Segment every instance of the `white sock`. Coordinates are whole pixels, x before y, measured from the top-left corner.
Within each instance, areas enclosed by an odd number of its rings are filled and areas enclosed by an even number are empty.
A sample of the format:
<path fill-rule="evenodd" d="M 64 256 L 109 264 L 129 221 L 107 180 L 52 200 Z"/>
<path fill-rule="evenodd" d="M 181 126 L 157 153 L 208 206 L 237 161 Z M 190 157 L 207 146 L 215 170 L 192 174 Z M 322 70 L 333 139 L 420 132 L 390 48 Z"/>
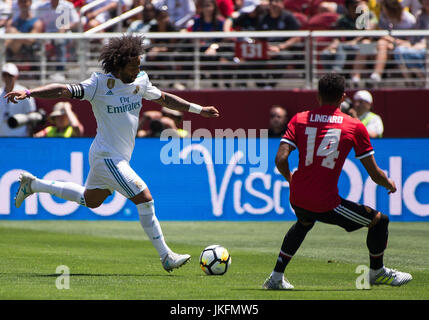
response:
<path fill-rule="evenodd" d="M 31 184 L 31 188 L 33 192 L 42 192 L 51 194 L 56 196 L 62 199 L 73 201 L 81 205 L 86 206 L 84 195 L 85 187 L 72 182 L 53 181 L 47 180 L 35 179 Z"/>
<path fill-rule="evenodd" d="M 276 281 L 281 281 L 283 278 L 283 273 L 279 272 L 273 271 L 271 274 L 272 279 Z"/>
<path fill-rule="evenodd" d="M 170 249 L 165 242 L 161 227 L 157 218 L 155 215 L 154 200 L 137 205 L 137 208 L 139 215 L 141 225 L 157 251 L 160 257 L 163 258 L 170 251 Z"/>

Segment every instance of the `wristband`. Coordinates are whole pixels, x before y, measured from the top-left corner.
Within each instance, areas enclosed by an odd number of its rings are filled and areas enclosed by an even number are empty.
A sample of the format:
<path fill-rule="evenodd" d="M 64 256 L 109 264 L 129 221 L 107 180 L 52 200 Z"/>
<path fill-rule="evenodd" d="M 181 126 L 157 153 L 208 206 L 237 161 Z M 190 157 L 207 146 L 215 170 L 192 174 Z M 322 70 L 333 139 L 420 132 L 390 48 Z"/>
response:
<path fill-rule="evenodd" d="M 26 89 L 25 91 L 27 99 L 28 98 L 32 95 L 31 94 L 30 90 Z"/>
<path fill-rule="evenodd" d="M 193 113 L 200 114 L 202 110 L 203 107 L 197 104 L 191 103 L 189 107 L 189 110 L 188 111 Z"/>

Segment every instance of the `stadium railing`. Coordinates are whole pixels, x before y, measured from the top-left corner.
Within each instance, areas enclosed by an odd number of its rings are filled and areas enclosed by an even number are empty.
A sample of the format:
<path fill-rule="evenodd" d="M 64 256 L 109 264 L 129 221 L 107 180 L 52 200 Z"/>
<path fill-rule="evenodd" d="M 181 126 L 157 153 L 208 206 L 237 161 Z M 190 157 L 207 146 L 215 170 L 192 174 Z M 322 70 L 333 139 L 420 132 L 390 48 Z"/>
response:
<path fill-rule="evenodd" d="M 352 38 L 360 36 L 368 38 L 369 43 L 359 45 L 351 51 L 345 47 L 346 59 L 335 70 L 345 75 L 349 87 L 390 87 L 399 88 L 410 87 L 429 88 L 428 59 L 427 45 L 424 56 L 420 59 L 412 61 L 399 60 L 390 50 L 382 82 L 375 83 L 369 79 L 376 63 L 377 39 L 386 36 L 400 37 L 409 36 L 420 36 L 425 38 L 427 43 L 429 38 L 429 30 L 387 31 L 381 30 L 376 31 L 286 31 L 264 32 L 202 32 L 150 33 L 144 34 L 147 51 L 143 59 L 143 68 L 147 71 L 153 83 L 164 88 L 189 89 L 220 88 L 265 88 L 288 89 L 295 88 L 314 89 L 321 74 L 333 69 L 336 52 L 327 56 L 324 50 L 335 38 Z M 20 69 L 20 82 L 30 87 L 51 82 L 78 82 L 87 78 L 95 71 L 102 71 L 98 58 L 101 46 L 110 38 L 121 36 L 123 33 L 82 33 L 46 34 L 0 34 L 0 63 L 15 62 Z M 9 39 L 19 40 L 32 38 L 41 44 L 33 59 L 14 59 L 15 57 L 6 55 L 5 41 Z M 274 54 L 268 50 L 268 46 L 281 43 L 285 38 L 300 37 L 300 42 L 293 47 Z M 354 83 L 351 78 L 353 64 L 358 64 L 362 82 Z M 206 49 L 212 44 L 217 49 L 215 54 L 206 54 Z M 354 58 L 357 52 L 366 58 L 356 61 Z M 61 55 L 52 48 L 56 46 L 63 48 Z"/>

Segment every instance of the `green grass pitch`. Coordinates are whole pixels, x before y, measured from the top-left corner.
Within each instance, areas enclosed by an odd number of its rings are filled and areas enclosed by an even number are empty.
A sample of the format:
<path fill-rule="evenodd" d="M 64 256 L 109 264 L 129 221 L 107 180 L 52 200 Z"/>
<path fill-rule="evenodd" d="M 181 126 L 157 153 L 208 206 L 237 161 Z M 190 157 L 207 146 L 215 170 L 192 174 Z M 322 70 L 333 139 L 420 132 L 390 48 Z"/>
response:
<path fill-rule="evenodd" d="M 414 280 L 402 287 L 377 286 L 367 290 L 358 290 L 355 285 L 358 274 L 354 273 L 358 265 L 368 265 L 368 253 L 366 247 L 366 228 L 349 234 L 337 227 L 318 223 L 309 233 L 302 246 L 287 268 L 286 276 L 295 287 L 294 291 L 267 291 L 261 289 L 262 283 L 272 270 L 284 235 L 293 222 L 161 222 L 166 239 L 173 251 L 192 254 L 192 262 L 169 274 L 163 270 L 156 252 L 146 237 L 138 222 L 74 221 L 0 221 L 0 299 L 132 299 L 171 300 L 182 299 L 191 300 L 208 299 L 221 300 L 334 299 L 429 299 L 429 223 L 390 223 L 389 245 L 385 255 L 385 265 L 412 273 Z M 229 250 L 232 258 L 231 269 L 223 276 L 206 276 L 200 269 L 198 263 L 199 254 L 204 247 L 211 244 L 221 244 Z M 60 265 L 66 265 L 70 271 L 70 289 L 58 290 L 55 285 L 58 275 L 55 268 Z"/>

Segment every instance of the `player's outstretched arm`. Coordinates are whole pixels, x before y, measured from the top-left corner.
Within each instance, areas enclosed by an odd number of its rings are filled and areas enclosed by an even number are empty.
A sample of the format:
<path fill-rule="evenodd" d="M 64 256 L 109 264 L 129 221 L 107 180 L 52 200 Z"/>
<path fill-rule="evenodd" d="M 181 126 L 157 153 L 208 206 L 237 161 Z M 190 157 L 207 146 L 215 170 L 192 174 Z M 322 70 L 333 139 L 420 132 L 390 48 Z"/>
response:
<path fill-rule="evenodd" d="M 11 91 L 3 97 L 6 98 L 8 102 L 17 103 L 17 100 L 22 100 L 31 97 L 50 99 L 65 98 L 71 98 L 72 94 L 71 93 L 65 84 L 51 84 L 29 90 L 25 90 Z"/>
<path fill-rule="evenodd" d="M 165 107 L 183 112 L 187 111 L 199 114 L 204 117 L 219 117 L 219 111 L 213 106 L 200 106 L 189 102 L 175 95 L 165 92 L 161 92 L 161 98 L 153 101 Z"/>
<path fill-rule="evenodd" d="M 376 163 L 375 159 L 373 155 L 364 158 L 360 160 L 363 165 L 371 178 L 375 183 L 386 188 L 389 192 L 387 193 L 393 193 L 397 191 L 395 183 L 392 179 L 388 178 L 386 174 L 380 169 Z"/>
<path fill-rule="evenodd" d="M 290 171 L 289 166 L 288 159 L 290 152 L 294 150 L 293 146 L 287 143 L 282 142 L 279 147 L 275 160 L 275 162 L 276 166 L 280 173 L 284 176 L 286 180 L 290 183 L 292 178 L 292 174 Z"/>

